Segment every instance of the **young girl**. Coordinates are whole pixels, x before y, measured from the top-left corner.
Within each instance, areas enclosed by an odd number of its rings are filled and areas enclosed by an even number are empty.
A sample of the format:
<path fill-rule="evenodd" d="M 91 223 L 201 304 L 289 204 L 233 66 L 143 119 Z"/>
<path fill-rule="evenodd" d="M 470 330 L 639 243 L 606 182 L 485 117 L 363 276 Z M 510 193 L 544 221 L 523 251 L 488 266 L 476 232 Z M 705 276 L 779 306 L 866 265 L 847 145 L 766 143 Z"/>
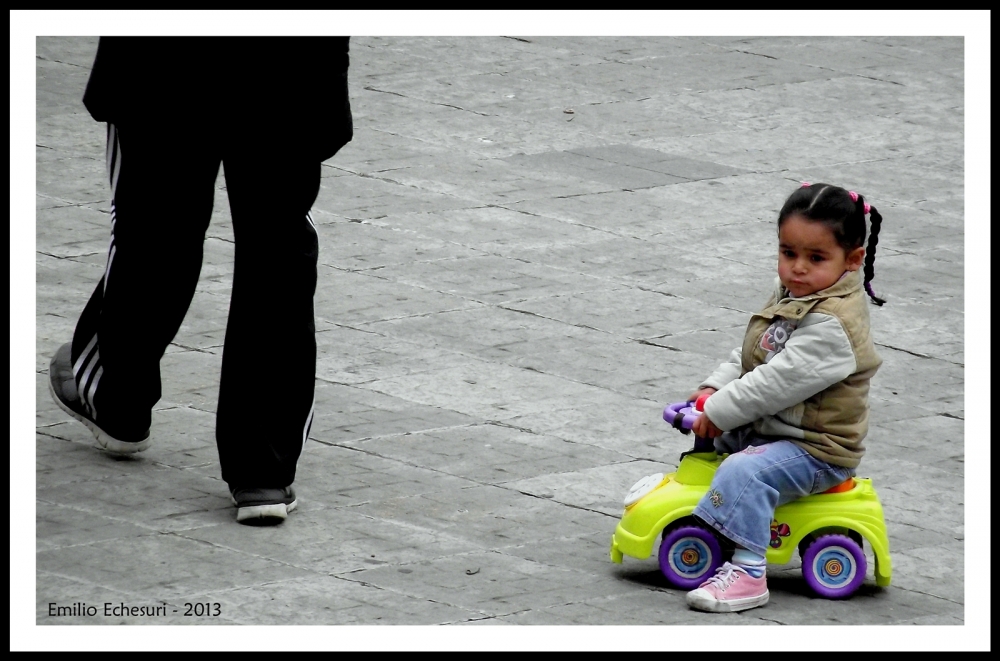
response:
<path fill-rule="evenodd" d="M 734 556 L 716 574 L 686 596 L 691 608 L 716 612 L 740 611 L 768 603 L 764 555 L 770 540 L 770 525 L 776 507 L 801 497 L 827 490 L 853 476 L 864 452 L 863 440 L 867 434 L 869 382 L 881 363 L 872 340 L 865 291 L 878 306 L 883 304 L 870 285 L 881 217 L 859 194 L 829 184 L 804 184 L 787 199 L 778 216 L 778 274 L 776 288 L 763 310 L 751 318 L 742 344 L 689 398 L 711 393 L 692 429 L 698 436 L 714 438 L 717 451 L 733 453 L 720 464 L 710 487 L 693 514 L 735 544 Z M 865 216 L 870 212 L 872 226 L 865 254 Z"/>

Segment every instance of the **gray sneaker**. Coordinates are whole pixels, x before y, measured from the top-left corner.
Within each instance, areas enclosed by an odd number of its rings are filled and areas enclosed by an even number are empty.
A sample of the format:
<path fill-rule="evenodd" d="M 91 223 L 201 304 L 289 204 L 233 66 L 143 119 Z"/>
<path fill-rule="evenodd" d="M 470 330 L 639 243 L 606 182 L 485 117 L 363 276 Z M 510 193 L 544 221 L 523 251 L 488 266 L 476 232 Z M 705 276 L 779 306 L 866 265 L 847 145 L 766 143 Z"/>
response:
<path fill-rule="evenodd" d="M 288 513 L 295 509 L 297 505 L 296 496 L 292 486 L 281 488 L 240 488 L 230 489 L 233 502 L 237 508 L 237 521 L 247 525 L 273 525 L 282 523 L 286 518 Z"/>
<path fill-rule="evenodd" d="M 118 433 L 109 433 L 106 426 L 99 425 L 97 421 L 87 413 L 79 397 L 71 359 L 71 342 L 61 346 L 50 361 L 49 376 L 49 389 L 55 403 L 65 412 L 88 427 L 102 448 L 113 454 L 130 454 L 142 451 L 149 447 L 150 441 L 148 427 L 143 433 L 131 436 Z"/>

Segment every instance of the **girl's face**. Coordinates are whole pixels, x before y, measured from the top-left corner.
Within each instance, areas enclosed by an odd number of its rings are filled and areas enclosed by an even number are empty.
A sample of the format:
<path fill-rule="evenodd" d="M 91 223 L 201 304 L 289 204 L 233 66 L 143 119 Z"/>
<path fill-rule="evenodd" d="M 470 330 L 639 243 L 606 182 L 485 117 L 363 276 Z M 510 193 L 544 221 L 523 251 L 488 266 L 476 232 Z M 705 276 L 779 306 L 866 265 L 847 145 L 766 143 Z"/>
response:
<path fill-rule="evenodd" d="M 865 252 L 862 246 L 847 252 L 838 244 L 832 231 L 823 223 L 808 220 L 797 213 L 786 218 L 779 231 L 778 273 L 781 282 L 793 297 L 803 297 L 830 287 L 840 279 L 845 272 L 858 270 L 862 265 Z"/>

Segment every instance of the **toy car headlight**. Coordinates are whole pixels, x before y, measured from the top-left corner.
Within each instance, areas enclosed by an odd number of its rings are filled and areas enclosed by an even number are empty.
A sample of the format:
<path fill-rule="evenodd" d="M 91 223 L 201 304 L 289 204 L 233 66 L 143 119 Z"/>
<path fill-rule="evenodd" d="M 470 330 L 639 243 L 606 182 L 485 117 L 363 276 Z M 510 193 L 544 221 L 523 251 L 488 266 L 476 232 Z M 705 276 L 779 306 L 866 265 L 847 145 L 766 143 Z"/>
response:
<path fill-rule="evenodd" d="M 663 473 L 659 473 L 643 477 L 631 487 L 624 499 L 624 505 L 627 507 L 636 502 L 654 490 L 663 483 L 665 477 Z"/>

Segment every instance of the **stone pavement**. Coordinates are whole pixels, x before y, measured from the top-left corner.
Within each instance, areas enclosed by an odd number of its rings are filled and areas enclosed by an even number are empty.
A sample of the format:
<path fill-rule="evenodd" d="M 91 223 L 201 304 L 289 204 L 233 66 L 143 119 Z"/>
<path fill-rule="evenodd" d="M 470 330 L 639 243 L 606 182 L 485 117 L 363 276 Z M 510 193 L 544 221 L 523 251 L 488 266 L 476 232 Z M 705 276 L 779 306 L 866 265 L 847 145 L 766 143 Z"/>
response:
<path fill-rule="evenodd" d="M 162 362 L 163 396 L 153 415 L 153 447 L 134 458 L 114 460 L 95 448 L 88 430 L 55 408 L 46 387 L 49 356 L 66 340 L 106 261 L 109 203 L 104 170 L 104 127 L 90 120 L 81 102 L 97 38 L 37 38 L 36 183 L 36 475 L 35 624 L 608 625 L 827 625 L 909 625 L 874 634 L 904 647 L 938 624 L 923 647 L 966 645 L 975 608 L 966 613 L 965 338 L 964 54 L 962 37 L 575 37 L 355 37 L 351 47 L 351 90 L 356 130 L 353 142 L 324 164 L 322 188 L 313 212 L 320 233 L 317 414 L 296 478 L 301 507 L 282 526 L 260 530 L 235 524 L 214 443 L 214 415 L 233 260 L 233 233 L 222 177 L 192 309 Z M 771 569 L 769 606 L 728 616 L 697 613 L 659 576 L 656 559 L 611 564 L 608 546 L 628 487 L 645 474 L 672 470 L 689 441 L 660 420 L 663 404 L 683 398 L 739 343 L 749 313 L 759 308 L 774 277 L 775 215 L 784 198 L 803 180 L 833 182 L 863 193 L 885 216 L 876 263 L 876 289 L 890 300 L 871 314 L 884 365 L 872 384 L 872 428 L 860 474 L 874 478 L 888 521 L 894 574 L 890 588 L 876 588 L 871 573 L 858 594 L 843 603 L 812 598 L 795 563 Z M 166 607 L 158 617 L 52 617 L 49 609 L 79 603 Z M 186 603 L 219 604 L 217 616 L 184 617 Z M 566 649 L 589 627 L 556 628 Z M 778 648 L 794 628 L 766 634 Z"/>

